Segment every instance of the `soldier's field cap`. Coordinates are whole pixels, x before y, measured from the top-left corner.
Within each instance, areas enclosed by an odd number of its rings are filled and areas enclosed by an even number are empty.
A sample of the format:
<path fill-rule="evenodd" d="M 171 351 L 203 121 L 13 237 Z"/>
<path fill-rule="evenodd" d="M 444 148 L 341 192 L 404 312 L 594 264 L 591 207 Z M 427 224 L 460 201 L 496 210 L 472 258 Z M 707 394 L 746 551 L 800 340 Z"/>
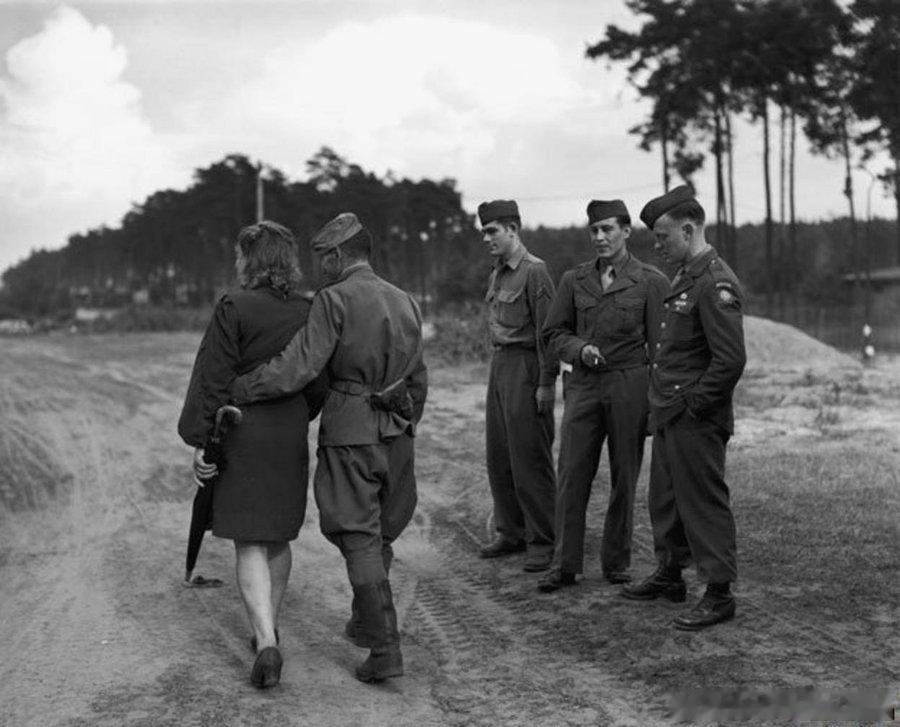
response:
<path fill-rule="evenodd" d="M 627 208 L 624 202 L 618 198 L 614 200 L 591 200 L 587 206 L 587 212 L 589 224 L 592 224 L 601 220 L 621 216 L 629 216 Z"/>
<path fill-rule="evenodd" d="M 351 212 L 344 212 L 335 217 L 323 226 L 312 238 L 311 245 L 314 252 L 323 253 L 335 248 L 350 239 L 364 228 L 355 214 Z"/>
<path fill-rule="evenodd" d="M 488 202 L 483 202 L 478 207 L 478 214 L 480 222 L 482 226 L 501 218 L 510 217 L 520 218 L 518 207 L 516 202 L 512 200 L 496 200 Z"/>
<path fill-rule="evenodd" d="M 677 206 L 685 202 L 691 201 L 695 201 L 695 197 L 689 186 L 685 185 L 681 185 L 666 193 L 649 201 L 643 208 L 640 214 L 640 218 L 648 228 L 652 228 L 656 221 L 663 215 Z"/>

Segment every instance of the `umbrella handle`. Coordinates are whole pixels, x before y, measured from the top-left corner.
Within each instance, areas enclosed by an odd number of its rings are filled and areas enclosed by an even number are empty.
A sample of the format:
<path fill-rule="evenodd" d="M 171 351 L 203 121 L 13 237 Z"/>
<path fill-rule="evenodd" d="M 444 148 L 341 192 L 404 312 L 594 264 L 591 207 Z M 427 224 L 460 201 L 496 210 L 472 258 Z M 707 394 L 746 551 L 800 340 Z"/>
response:
<path fill-rule="evenodd" d="M 222 405 L 217 411 L 215 417 L 215 423 L 213 437 L 219 439 L 223 421 L 231 420 L 236 425 L 240 423 L 243 415 L 240 409 L 232 405 Z"/>

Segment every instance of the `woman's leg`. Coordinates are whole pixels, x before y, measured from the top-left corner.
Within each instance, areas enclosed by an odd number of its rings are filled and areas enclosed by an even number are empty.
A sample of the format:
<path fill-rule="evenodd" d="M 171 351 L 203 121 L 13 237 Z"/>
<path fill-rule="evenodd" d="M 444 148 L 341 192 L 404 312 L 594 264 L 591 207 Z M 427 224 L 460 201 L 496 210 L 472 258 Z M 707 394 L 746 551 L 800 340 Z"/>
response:
<path fill-rule="evenodd" d="M 268 543 L 241 541 L 235 541 L 236 572 L 238 587 L 245 606 L 257 646 L 258 651 L 277 644 L 274 631 L 274 613 L 272 599 L 272 579 L 270 575 L 268 552 Z"/>
<path fill-rule="evenodd" d="M 268 565 L 271 582 L 271 601 L 273 612 L 274 625 L 277 630 L 279 612 L 290 574 L 292 565 L 292 554 L 289 542 L 268 543 Z"/>

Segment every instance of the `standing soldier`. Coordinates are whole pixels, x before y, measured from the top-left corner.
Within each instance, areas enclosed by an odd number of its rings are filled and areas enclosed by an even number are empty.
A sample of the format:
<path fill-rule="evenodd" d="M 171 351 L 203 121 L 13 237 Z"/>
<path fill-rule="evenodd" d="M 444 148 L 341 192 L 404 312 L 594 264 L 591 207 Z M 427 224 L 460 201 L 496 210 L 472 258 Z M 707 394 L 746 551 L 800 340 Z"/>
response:
<path fill-rule="evenodd" d="M 403 674 L 396 613 L 388 578 L 393 542 L 409 522 L 416 504 L 412 435 L 424 405 L 428 378 L 422 356 L 421 315 L 411 296 L 378 277 L 370 266 L 372 236 L 353 213 L 342 213 L 323 227 L 311 241 L 324 273 L 332 282 L 316 292 L 307 322 L 279 356 L 239 378 L 232 389 L 236 403 L 277 398 L 299 390 L 322 370 L 327 371 L 330 388 L 321 416 L 314 488 L 322 533 L 342 551 L 353 590 L 353 615 L 345 633 L 358 645 L 372 649 L 369 656 L 356 670 L 357 678 L 368 683 Z"/>
<path fill-rule="evenodd" d="M 680 266 L 665 302 L 665 312 L 657 353 L 651 369 L 650 402 L 654 433 L 649 493 L 651 518 L 658 561 L 657 571 L 641 584 L 623 589 L 623 596 L 640 601 L 663 596 L 677 603 L 686 600 L 686 587 L 680 571 L 693 558 L 700 579 L 707 583 L 705 595 L 691 610 L 674 618 L 675 627 L 684 630 L 698 630 L 734 617 L 735 603 L 729 584 L 737 577 L 735 525 L 729 502 L 729 490 L 724 480 L 726 445 L 733 431 L 733 392 L 746 362 L 741 307 L 743 293 L 736 276 L 704 239 L 705 213 L 687 186 L 681 186 L 647 203 L 640 217 L 656 236 L 656 248 L 668 261 Z"/>
<path fill-rule="evenodd" d="M 558 466 L 558 488 L 556 504 L 556 538 L 552 568 L 538 583 L 538 589 L 547 593 L 576 583 L 575 577 L 582 572 L 586 509 L 605 438 L 609 441 L 610 495 L 601 544 L 601 563 L 604 577 L 611 583 L 629 582 L 635 488 L 640 471 L 647 428 L 648 406 L 648 358 L 652 358 L 660 326 L 663 300 L 670 286 L 662 272 L 632 256 L 625 247 L 631 231 L 631 218 L 623 201 L 591 201 L 587 207 L 588 223 L 597 258 L 564 273 L 542 332 L 549 349 L 574 368 L 567 381 Z"/>
<path fill-rule="evenodd" d="M 553 411 L 558 362 L 546 356 L 540 332 L 554 292 L 553 284 L 543 261 L 528 252 L 519 238 L 521 223 L 517 203 L 499 200 L 480 204 L 478 210 L 484 241 L 496 262 L 490 277 L 487 295 L 490 335 L 494 351 L 491 362 L 486 403 L 486 433 L 487 469 L 493 501 L 494 522 L 497 534 L 492 542 L 481 549 L 480 558 L 492 558 L 527 550 L 524 571 L 534 572 L 548 569 L 552 557 L 555 485 L 551 452 L 554 433 Z"/>

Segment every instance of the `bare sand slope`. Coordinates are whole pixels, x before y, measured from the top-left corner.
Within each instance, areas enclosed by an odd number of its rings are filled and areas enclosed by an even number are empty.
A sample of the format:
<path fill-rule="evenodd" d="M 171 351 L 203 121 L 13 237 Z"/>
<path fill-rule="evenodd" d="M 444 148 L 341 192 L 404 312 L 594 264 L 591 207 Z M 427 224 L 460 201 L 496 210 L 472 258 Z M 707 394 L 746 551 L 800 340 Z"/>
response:
<path fill-rule="evenodd" d="M 823 343 L 792 326 L 756 316 L 746 316 L 744 321 L 747 352 L 747 370 L 808 370 L 827 371 L 837 369 L 858 369 L 860 365 L 859 361 Z"/>

